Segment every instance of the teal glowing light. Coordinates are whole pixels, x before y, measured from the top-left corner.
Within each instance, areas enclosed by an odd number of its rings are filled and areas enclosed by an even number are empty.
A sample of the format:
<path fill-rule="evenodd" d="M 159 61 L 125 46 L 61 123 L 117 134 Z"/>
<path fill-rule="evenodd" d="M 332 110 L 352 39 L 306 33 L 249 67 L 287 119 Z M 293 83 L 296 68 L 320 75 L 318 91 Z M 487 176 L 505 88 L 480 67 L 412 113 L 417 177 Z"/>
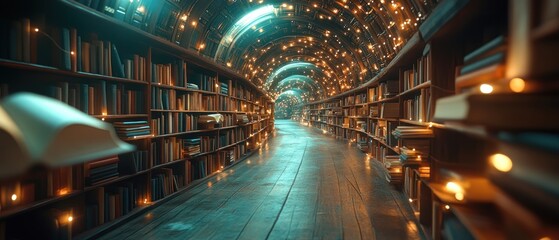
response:
<path fill-rule="evenodd" d="M 224 36 L 221 40 L 216 53 L 216 59 L 220 58 L 226 49 L 234 46 L 236 41 L 245 33 L 253 27 L 255 27 L 259 24 L 271 19 L 277 16 L 277 9 L 272 6 L 274 5 L 266 5 L 250 12 L 243 17 L 239 20 L 226 32 Z"/>
<path fill-rule="evenodd" d="M 295 61 L 297 62 L 292 62 L 284 66 L 283 66 L 277 70 L 267 79 L 265 84 L 269 87 L 273 82 L 275 78 L 284 72 L 294 69 L 301 70 L 305 69 L 316 70 L 321 70 L 317 66 L 311 63 L 305 62 L 299 62 Z"/>
<path fill-rule="evenodd" d="M 314 90 L 316 90 L 320 88 L 320 86 L 318 86 L 317 82 L 314 81 L 309 77 L 301 75 L 292 75 L 278 82 L 276 89 L 284 87 L 284 86 L 294 82 L 300 82 L 304 84 L 304 85 L 308 85 Z"/>
<path fill-rule="evenodd" d="M 302 97 L 303 93 L 301 90 L 295 89 L 291 89 L 293 90 L 288 90 L 283 92 L 276 97 L 276 101 L 278 101 L 280 99 L 287 97 L 294 97 L 299 101 L 297 102 L 301 102 L 303 101 Z"/>

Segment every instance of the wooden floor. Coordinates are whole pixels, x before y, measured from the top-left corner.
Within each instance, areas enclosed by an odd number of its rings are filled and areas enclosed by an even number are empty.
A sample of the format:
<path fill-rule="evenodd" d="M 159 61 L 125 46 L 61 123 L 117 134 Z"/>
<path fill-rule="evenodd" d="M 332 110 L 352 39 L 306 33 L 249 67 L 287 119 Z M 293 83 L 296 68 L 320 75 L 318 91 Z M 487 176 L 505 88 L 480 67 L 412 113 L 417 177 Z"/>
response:
<path fill-rule="evenodd" d="M 290 120 L 276 120 L 276 133 L 261 150 L 243 162 L 140 216 L 130 221 L 102 237 L 102 239 L 420 239 L 411 211 L 400 193 L 387 184 L 379 174 L 380 164 L 374 160 L 367 161 L 364 154 L 346 142 L 327 137 L 320 132 L 300 125 Z"/>

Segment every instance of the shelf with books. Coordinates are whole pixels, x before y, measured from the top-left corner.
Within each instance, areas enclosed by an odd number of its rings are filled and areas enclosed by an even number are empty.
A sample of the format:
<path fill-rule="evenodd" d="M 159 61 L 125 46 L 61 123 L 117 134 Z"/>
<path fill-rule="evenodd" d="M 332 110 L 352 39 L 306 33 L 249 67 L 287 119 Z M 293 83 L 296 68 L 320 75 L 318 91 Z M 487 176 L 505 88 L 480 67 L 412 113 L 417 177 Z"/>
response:
<path fill-rule="evenodd" d="M 10 25 L 11 21 L 25 27 L 16 29 L 30 41 L 15 50 L 30 54 L 20 57 L 3 55 L 12 44 L 1 44 L 0 69 L 7 75 L 0 80 L 1 98 L 25 90 L 56 98 L 98 119 L 112 124 L 120 138 L 145 153 L 146 158 L 140 159 L 118 156 L 103 165 L 96 160 L 76 165 L 57 176 L 59 183 L 44 181 L 45 185 L 38 186 L 34 196 L 30 197 L 29 187 L 41 182 L 36 180 L 24 180 L 23 185 L 24 195 L 17 195 L 18 202 L 27 203 L 12 207 L 2 204 L 0 215 L 2 226 L 10 226 L 9 230 L 0 229 L 0 238 L 39 238 L 39 231 L 32 236 L 18 229 L 30 220 L 47 213 L 52 209 L 60 208 L 57 214 L 74 213 L 71 235 L 64 234 L 64 238 L 95 236 L 145 209 L 167 200 L 177 192 L 188 188 L 192 182 L 192 168 L 190 159 L 181 157 L 178 151 L 168 156 L 160 152 L 173 138 L 187 138 L 191 136 L 212 136 L 229 131 L 237 131 L 233 142 L 224 143 L 197 157 L 217 160 L 221 166 L 226 167 L 244 158 L 262 143 L 273 130 L 273 104 L 259 88 L 233 71 L 193 52 L 121 22 L 104 14 L 90 9 L 74 1 L 61 0 L 46 4 L 17 4 L 13 11 L 0 21 L 2 32 L 15 28 Z M 151 126 L 152 121 L 165 117 L 166 121 L 179 115 L 203 116 L 220 113 L 224 120 L 221 128 L 207 129 L 196 126 L 193 131 L 181 131 L 177 124 L 170 127 L 169 134 L 155 136 L 156 129 Z M 175 98 L 186 94 L 197 95 L 201 98 L 196 109 L 182 108 Z M 246 125 L 232 125 L 236 115 L 249 114 L 253 121 Z M 120 166 L 126 166 L 131 160 L 135 166 L 134 172 L 121 172 Z M 55 174 L 42 169 L 41 178 L 54 179 Z M 9 199 L 11 193 L 1 191 L 1 199 Z M 0 183 L 0 190 L 11 184 L 3 179 Z M 189 88 L 188 82 L 200 85 L 199 89 Z M 105 210 L 111 212 L 109 218 L 102 217 Z M 64 195 L 46 194 L 64 190 Z M 203 176 L 211 176 L 212 167 Z M 54 44 L 60 44 L 62 50 L 58 51 Z M 248 141 L 254 141 L 249 148 L 245 145 Z M 71 183 L 71 190 L 62 185 Z M 61 232 L 62 227 L 51 230 Z M 143 196 L 134 196 L 135 191 Z M 53 169 L 59 174 L 63 170 Z M 73 175 L 72 181 L 66 178 Z M 6 43 L 8 37 L 0 42 Z M 61 183 L 59 178 L 67 179 Z"/>

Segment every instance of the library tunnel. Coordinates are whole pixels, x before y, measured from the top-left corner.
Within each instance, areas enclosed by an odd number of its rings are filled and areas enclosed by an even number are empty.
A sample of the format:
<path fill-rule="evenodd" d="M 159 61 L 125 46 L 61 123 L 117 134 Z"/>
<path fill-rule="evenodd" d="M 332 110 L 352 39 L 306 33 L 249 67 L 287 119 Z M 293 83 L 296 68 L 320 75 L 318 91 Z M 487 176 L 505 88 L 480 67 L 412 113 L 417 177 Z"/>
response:
<path fill-rule="evenodd" d="M 302 102 L 317 101 L 357 87 L 370 80 L 382 70 L 398 52 L 417 29 L 418 25 L 427 17 L 438 1 L 369 1 L 363 0 L 317 1 L 303 0 L 295 1 L 228 0 L 226 4 L 221 1 L 179 1 L 175 5 L 168 2 L 154 3 L 146 10 L 161 11 L 157 17 L 167 25 L 168 39 L 186 48 L 196 50 L 199 54 L 209 57 L 239 73 L 269 94 L 272 98 L 276 98 L 286 91 L 295 90 L 301 93 Z"/>

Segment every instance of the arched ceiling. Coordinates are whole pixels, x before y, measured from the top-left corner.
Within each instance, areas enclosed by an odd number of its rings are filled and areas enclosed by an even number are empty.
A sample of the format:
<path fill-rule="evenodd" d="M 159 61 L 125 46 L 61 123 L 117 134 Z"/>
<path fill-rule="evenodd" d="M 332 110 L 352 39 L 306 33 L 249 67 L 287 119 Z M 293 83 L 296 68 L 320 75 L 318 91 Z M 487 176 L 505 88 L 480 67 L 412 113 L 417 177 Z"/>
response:
<path fill-rule="evenodd" d="M 417 29 L 419 25 L 435 6 L 438 0 L 293 0 L 286 1 L 265 0 L 169 0 L 179 7 L 178 17 L 170 40 L 186 48 L 195 49 L 201 54 L 212 58 L 238 72 L 270 94 L 275 99 L 282 98 L 291 102 L 296 100 L 303 102 L 317 100 L 343 92 L 358 86 L 374 77 L 398 52 Z"/>

